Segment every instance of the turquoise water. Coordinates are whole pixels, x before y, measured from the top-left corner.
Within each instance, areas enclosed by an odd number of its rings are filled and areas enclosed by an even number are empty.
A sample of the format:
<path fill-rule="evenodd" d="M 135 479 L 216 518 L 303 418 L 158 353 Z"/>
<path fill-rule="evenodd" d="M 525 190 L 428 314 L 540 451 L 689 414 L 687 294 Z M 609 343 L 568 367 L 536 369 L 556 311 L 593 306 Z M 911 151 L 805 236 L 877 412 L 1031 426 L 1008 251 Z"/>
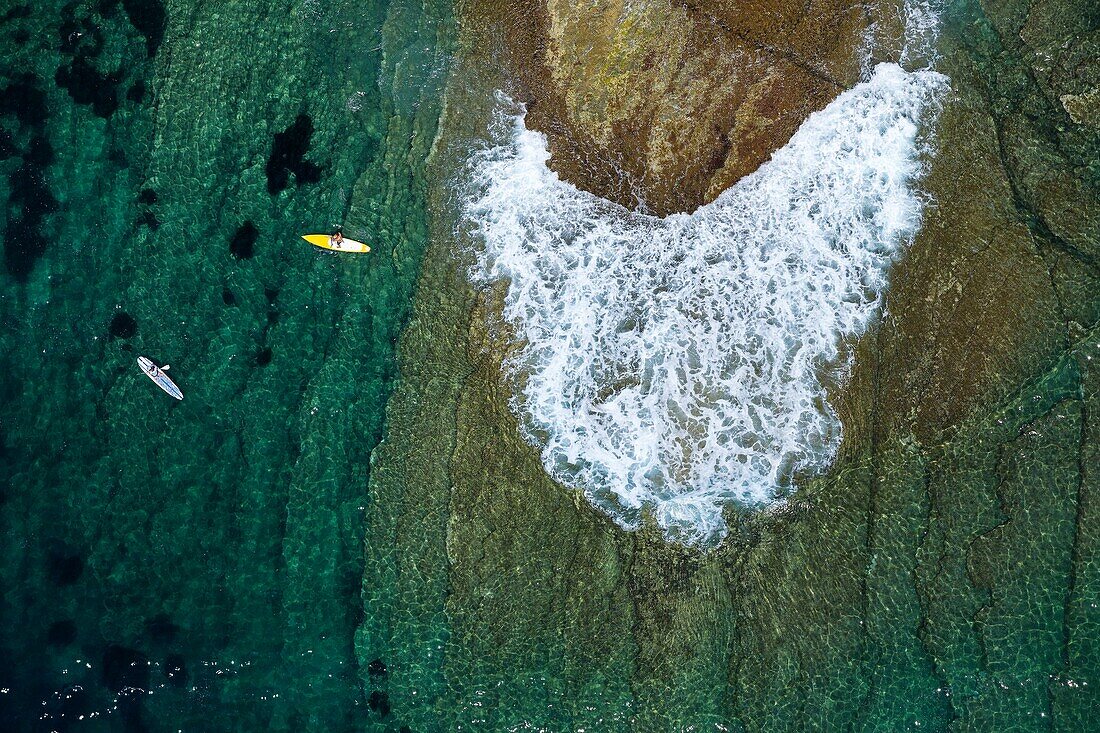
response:
<path fill-rule="evenodd" d="M 726 512 L 731 537 L 710 553 L 668 543 L 652 521 L 629 533 L 545 475 L 537 450 L 521 438 L 501 366 L 508 336 L 490 329 L 504 294 L 469 285 L 455 205 L 470 149 L 485 146 L 494 90 L 508 84 L 484 21 L 517 22 L 515 8 L 455 8 L 441 0 L 374 3 L 80 1 L 0 6 L 0 196 L 7 202 L 0 293 L 0 730 L 486 731 L 1090 730 L 1100 701 L 1100 484 L 1097 186 L 1100 138 L 1058 105 L 1095 84 L 1096 9 L 1087 3 L 951 3 L 939 50 L 954 89 L 944 102 L 925 227 L 892 278 L 887 318 L 860 343 L 847 394 L 837 408 L 849 437 L 829 473 L 802 486 L 783 513 Z M 374 249 L 361 257 L 319 251 L 297 237 L 338 224 Z M 138 354 L 166 363 L 186 398 L 176 403 L 139 372 Z"/>
<path fill-rule="evenodd" d="M 2 368 L 0 409 L 3 560 L 0 726 L 10 730 L 69 729 L 84 714 L 82 729 L 343 729 L 364 727 L 378 713 L 360 679 L 351 639 L 358 621 L 368 458 L 381 436 L 384 404 L 396 367 L 394 346 L 409 307 L 427 236 L 423 170 L 439 116 L 449 9 L 422 3 L 168 4 L 136 1 L 19 5 L 4 15 L 4 198 L 9 204 L 0 294 Z M 309 247 L 297 236 L 338 224 L 374 247 L 368 257 L 341 257 Z M 140 373 L 138 354 L 168 364 L 186 399 L 177 404 Z"/>

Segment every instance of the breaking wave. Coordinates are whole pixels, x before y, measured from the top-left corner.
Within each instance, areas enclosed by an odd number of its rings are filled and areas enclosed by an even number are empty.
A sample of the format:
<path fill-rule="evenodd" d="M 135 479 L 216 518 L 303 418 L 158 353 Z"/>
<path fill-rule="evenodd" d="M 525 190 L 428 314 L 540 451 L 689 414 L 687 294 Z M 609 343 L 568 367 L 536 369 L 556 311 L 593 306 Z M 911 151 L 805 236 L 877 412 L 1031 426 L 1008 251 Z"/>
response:
<path fill-rule="evenodd" d="M 646 507 L 669 537 L 690 543 L 715 541 L 726 533 L 722 510 L 731 500 L 752 506 L 767 503 L 797 474 L 817 472 L 829 464 L 841 439 L 841 424 L 827 400 L 825 380 L 845 367 L 840 344 L 864 332 L 878 309 L 890 268 L 920 225 L 922 201 L 914 185 L 921 172 L 920 122 L 946 80 L 931 69 L 908 72 L 895 64 L 880 64 L 866 80 L 808 119 L 768 163 L 695 212 L 658 218 L 630 211 L 561 181 L 549 167 L 545 136 L 525 128 L 523 114 L 501 115 L 500 144 L 475 156 L 465 210 L 467 224 L 481 244 L 473 277 L 478 283 L 508 282 L 503 313 L 521 344 L 507 366 L 517 385 L 514 405 L 528 440 L 540 448 L 544 466 L 556 480 L 578 489 L 625 528 L 636 528 Z"/>

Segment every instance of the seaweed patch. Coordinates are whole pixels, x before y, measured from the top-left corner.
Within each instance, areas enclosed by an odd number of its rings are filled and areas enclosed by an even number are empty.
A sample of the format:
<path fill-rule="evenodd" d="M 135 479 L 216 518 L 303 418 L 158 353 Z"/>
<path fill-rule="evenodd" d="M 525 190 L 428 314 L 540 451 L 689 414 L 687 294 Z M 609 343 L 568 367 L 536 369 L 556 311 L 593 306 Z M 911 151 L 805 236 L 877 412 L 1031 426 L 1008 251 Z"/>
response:
<path fill-rule="evenodd" d="M 121 79 L 121 72 L 101 73 L 94 68 L 81 56 L 75 56 L 69 66 L 60 66 L 55 75 L 55 80 L 58 86 L 68 91 L 69 95 L 77 104 L 90 105 L 96 115 L 102 118 L 108 118 L 116 111 L 119 105 L 117 87 Z"/>
<path fill-rule="evenodd" d="M 287 187 L 290 173 L 294 174 L 297 185 L 319 182 L 321 167 L 305 159 L 305 154 L 309 151 L 313 128 L 312 120 L 307 114 L 300 114 L 292 125 L 274 136 L 271 153 L 266 166 L 269 193 L 273 195 L 279 193 Z"/>
<path fill-rule="evenodd" d="M 111 337 L 123 339 L 128 339 L 134 336 L 137 331 L 137 322 L 131 315 L 122 311 L 113 316 L 108 329 Z"/>
<path fill-rule="evenodd" d="M 239 259 L 250 259 L 254 254 L 254 247 L 259 235 L 259 231 L 253 222 L 247 221 L 238 228 L 230 242 L 230 250 L 233 255 Z"/>
<path fill-rule="evenodd" d="M 44 133 L 48 112 L 46 95 L 39 87 L 37 78 L 28 73 L 18 76 L 0 91 L 0 117 L 14 117 L 19 129 L 13 132 L 5 128 L 0 131 L 0 158 L 21 157 L 21 163 L 8 175 L 9 193 L 5 230 L 4 251 L 5 266 L 9 273 L 19 281 L 25 281 L 37 260 L 46 251 L 47 241 L 42 232 L 45 218 L 58 210 L 59 204 L 46 181 L 46 169 L 54 160 L 54 151 Z M 20 150 L 17 141 L 23 131 L 29 131 L 30 138 L 24 150 Z"/>
<path fill-rule="evenodd" d="M 164 4 L 161 0 L 122 0 L 123 7 L 132 25 L 145 38 L 148 56 L 151 58 L 155 56 L 163 40 L 167 24 L 167 15 Z"/>

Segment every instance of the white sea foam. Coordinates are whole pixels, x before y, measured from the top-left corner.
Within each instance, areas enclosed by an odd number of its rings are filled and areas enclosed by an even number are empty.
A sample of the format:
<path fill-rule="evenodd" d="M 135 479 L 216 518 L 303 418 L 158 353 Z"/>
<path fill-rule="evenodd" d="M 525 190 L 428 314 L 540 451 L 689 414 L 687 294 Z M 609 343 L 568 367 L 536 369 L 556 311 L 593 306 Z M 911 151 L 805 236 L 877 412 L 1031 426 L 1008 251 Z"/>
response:
<path fill-rule="evenodd" d="M 562 181 L 549 167 L 545 136 L 525 128 L 522 113 L 505 118 L 502 143 L 475 157 L 465 219 L 480 245 L 475 281 L 507 281 L 504 314 L 522 344 L 509 365 L 517 390 L 514 407 L 551 476 L 578 489 L 626 528 L 636 527 L 646 506 L 671 538 L 706 543 L 726 534 L 721 510 L 731 500 L 751 505 L 769 502 L 795 473 L 818 471 L 831 461 L 841 437 L 841 424 L 828 403 L 823 379 L 843 366 L 839 345 L 864 331 L 878 308 L 890 268 L 920 224 L 921 199 L 914 185 L 921 171 L 918 127 L 945 79 L 931 70 L 908 72 L 893 64 L 880 64 L 866 80 L 805 121 L 794 137 L 762 168 L 693 213 L 658 218 L 631 212 Z"/>

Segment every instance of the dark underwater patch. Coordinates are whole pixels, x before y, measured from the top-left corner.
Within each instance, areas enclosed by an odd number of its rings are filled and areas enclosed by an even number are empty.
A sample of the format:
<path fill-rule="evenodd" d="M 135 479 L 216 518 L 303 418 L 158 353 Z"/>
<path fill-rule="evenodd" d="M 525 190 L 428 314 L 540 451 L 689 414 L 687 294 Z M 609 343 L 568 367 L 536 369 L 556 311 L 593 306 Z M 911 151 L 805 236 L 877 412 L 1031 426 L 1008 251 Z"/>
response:
<path fill-rule="evenodd" d="M 228 306 L 236 305 L 236 296 L 231 290 L 227 289 L 223 289 L 222 296 L 223 303 Z"/>
<path fill-rule="evenodd" d="M 154 189 L 146 188 L 141 191 L 138 197 L 138 202 L 145 205 L 152 205 L 158 203 L 158 195 Z"/>
<path fill-rule="evenodd" d="M 142 704 L 143 700 L 139 697 L 135 697 L 130 704 L 120 708 L 123 716 L 123 731 L 126 733 L 149 733 L 149 728 L 144 722 L 142 716 Z"/>
<path fill-rule="evenodd" d="M 230 250 L 233 255 L 239 259 L 250 259 L 254 254 L 254 247 L 255 243 L 258 239 L 259 231 L 252 221 L 246 221 L 236 231 L 230 243 Z"/>
<path fill-rule="evenodd" d="M 54 646 L 67 646 L 71 644 L 75 641 L 77 631 L 75 623 L 70 619 L 64 619 L 52 623 L 49 628 L 47 634 L 47 644 Z"/>
<path fill-rule="evenodd" d="M 52 146 L 44 135 L 36 134 L 30 140 L 27 150 L 24 155 L 24 160 L 37 168 L 42 169 L 53 163 L 55 156 Z"/>
<path fill-rule="evenodd" d="M 384 692 L 378 691 L 373 691 L 368 698 L 368 705 L 371 710 L 377 713 L 383 718 L 387 717 L 391 711 L 391 707 L 388 699 L 388 695 Z"/>
<path fill-rule="evenodd" d="M 148 55 L 150 58 L 155 56 L 163 40 L 167 22 L 167 16 L 164 4 L 159 0 L 122 0 L 123 7 L 132 25 L 145 38 Z"/>
<path fill-rule="evenodd" d="M 149 211 L 144 211 L 138 217 L 135 223 L 139 226 L 144 226 L 149 228 L 150 230 L 155 231 L 159 228 L 160 224 L 159 220 L 153 212 Z"/>
<path fill-rule="evenodd" d="M 43 232 L 44 218 L 59 209 L 59 204 L 46 183 L 44 169 L 25 159 L 23 163 L 9 176 L 10 203 L 15 205 L 15 212 L 9 211 L 5 231 L 4 251 L 6 269 L 16 280 L 25 281 L 37 260 L 46 252 L 48 241 Z"/>
<path fill-rule="evenodd" d="M 55 81 L 60 88 L 66 89 L 75 103 L 92 106 L 93 113 L 102 118 L 109 118 L 119 107 L 117 87 L 121 80 L 121 72 L 102 74 L 94 68 L 81 56 L 76 56 L 68 66 L 60 66 L 55 75 Z"/>
<path fill-rule="evenodd" d="M 144 82 L 138 79 L 128 90 L 126 96 L 128 100 L 136 103 L 140 103 L 144 100 L 146 92 L 146 86 Z"/>
<path fill-rule="evenodd" d="M 29 17 L 31 13 L 31 7 L 28 5 L 19 5 L 5 12 L 0 18 L 0 23 L 6 23 L 18 19 Z"/>
<path fill-rule="evenodd" d="M 0 162 L 15 156 L 19 152 L 12 135 L 7 129 L 0 127 Z"/>
<path fill-rule="evenodd" d="M 50 579 L 57 586 L 68 586 L 77 582 L 83 574 L 85 564 L 84 559 L 79 553 L 68 552 L 63 549 L 54 549 L 49 552 L 47 563 L 47 567 Z"/>
<path fill-rule="evenodd" d="M 112 147 L 108 152 L 108 160 L 116 165 L 121 169 L 129 168 L 129 160 L 124 150 L 120 147 Z"/>
<path fill-rule="evenodd" d="M 153 57 L 162 42 L 167 21 L 165 9 L 161 0 L 120 0 L 126 17 L 118 10 L 119 0 L 100 0 L 88 17 L 76 18 L 77 3 L 71 3 L 62 10 L 62 21 L 58 29 L 61 53 L 69 57 L 68 62 L 60 65 L 53 76 L 57 86 L 66 90 L 75 103 L 91 107 L 95 115 L 105 119 L 111 117 L 119 107 L 124 92 L 127 100 L 137 103 L 145 101 L 147 91 L 145 82 L 139 78 L 124 86 L 130 68 L 141 70 L 145 65 L 144 58 L 131 51 L 126 53 L 120 63 L 117 59 L 105 62 L 116 66 L 105 71 L 94 61 L 103 54 L 105 33 L 115 37 L 128 34 L 124 24 L 128 23 L 144 37 L 148 57 Z"/>
<path fill-rule="evenodd" d="M 44 125 L 48 112 L 46 94 L 38 87 L 36 78 L 32 74 L 26 73 L 17 77 L 0 92 L 0 115 L 13 114 L 21 124 L 38 128 Z"/>
<path fill-rule="evenodd" d="M 294 174 L 297 185 L 319 182 L 320 178 L 321 168 L 304 157 L 309 150 L 313 130 L 312 119 L 307 114 L 300 114 L 286 130 L 275 135 L 270 156 L 266 166 L 267 183 L 268 192 L 274 195 L 287 188 L 290 173 Z"/>
<path fill-rule="evenodd" d="M 264 348 L 256 355 L 256 364 L 261 367 L 266 366 L 271 362 L 273 354 L 272 349 L 268 348 Z"/>
<path fill-rule="evenodd" d="M 367 665 L 368 673 L 371 678 L 381 678 L 387 675 L 388 671 L 387 667 L 382 660 L 376 658 Z"/>
<path fill-rule="evenodd" d="M 111 336 L 115 338 L 126 339 L 132 338 L 137 333 L 137 322 L 131 315 L 125 312 L 119 312 L 112 318 L 108 329 Z"/>
<path fill-rule="evenodd" d="M 167 614 L 161 613 L 148 620 L 146 624 L 146 631 L 152 641 L 159 644 L 165 644 L 170 643 L 175 640 L 179 632 L 180 627 L 172 621 Z"/>

